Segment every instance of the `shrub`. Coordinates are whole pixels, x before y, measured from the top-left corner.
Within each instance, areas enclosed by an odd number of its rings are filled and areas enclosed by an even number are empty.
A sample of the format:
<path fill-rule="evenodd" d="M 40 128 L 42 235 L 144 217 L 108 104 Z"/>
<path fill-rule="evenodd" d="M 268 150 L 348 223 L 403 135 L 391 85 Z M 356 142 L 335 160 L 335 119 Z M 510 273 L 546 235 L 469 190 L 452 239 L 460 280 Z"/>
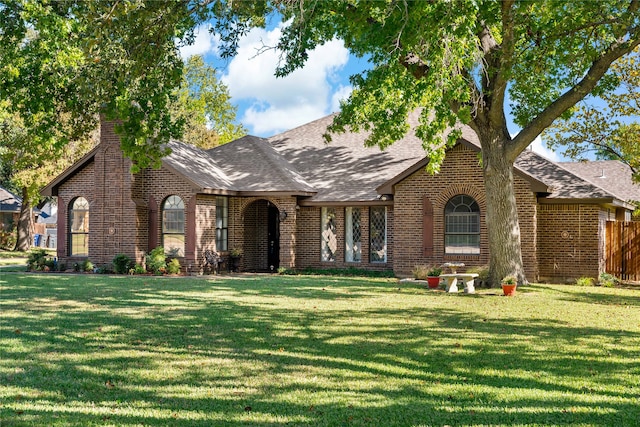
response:
<path fill-rule="evenodd" d="M 581 277 L 576 280 L 576 285 L 579 286 L 593 286 L 595 283 L 595 279 L 590 277 Z"/>
<path fill-rule="evenodd" d="M 169 274 L 176 274 L 180 273 L 181 267 L 180 263 L 177 258 L 173 258 L 167 265 L 166 269 Z"/>
<path fill-rule="evenodd" d="M 35 271 L 39 271 L 43 270 L 47 262 L 50 258 L 48 252 L 44 249 L 33 249 L 29 254 L 27 260 L 27 265 L 29 269 Z"/>
<path fill-rule="evenodd" d="M 83 261 L 80 267 L 81 267 L 81 271 L 88 272 L 93 272 L 94 268 L 94 264 L 88 259 L 87 259 Z"/>
<path fill-rule="evenodd" d="M 136 263 L 133 267 L 131 267 L 128 271 L 129 274 L 145 274 L 146 272 L 145 268 L 141 265 Z"/>
<path fill-rule="evenodd" d="M 416 265 L 412 271 L 412 274 L 415 280 L 425 280 L 429 277 L 439 276 L 442 272 L 442 268 L 428 265 Z"/>
<path fill-rule="evenodd" d="M 166 259 L 163 246 L 158 246 L 151 251 L 146 257 L 146 261 L 147 269 L 154 274 L 159 275 L 164 274 L 167 269 Z"/>
<path fill-rule="evenodd" d="M 600 274 L 598 282 L 600 286 L 607 287 L 614 287 L 619 283 L 619 279 L 618 279 L 614 276 L 608 273 L 602 273 Z"/>
<path fill-rule="evenodd" d="M 430 267 L 426 265 L 416 265 L 412 271 L 412 274 L 415 280 L 426 280 Z"/>
<path fill-rule="evenodd" d="M 112 261 L 113 266 L 115 274 L 124 274 L 128 272 L 132 266 L 132 260 L 127 255 L 120 253 L 115 256 Z"/>
<path fill-rule="evenodd" d="M 95 273 L 100 274 L 109 274 L 113 272 L 110 265 L 105 265 L 101 266 L 97 266 L 94 270 Z"/>
<path fill-rule="evenodd" d="M 5 249 L 9 249 L 15 247 L 17 234 L 16 231 L 16 227 L 14 227 L 10 230 L 0 230 L 0 247 Z"/>

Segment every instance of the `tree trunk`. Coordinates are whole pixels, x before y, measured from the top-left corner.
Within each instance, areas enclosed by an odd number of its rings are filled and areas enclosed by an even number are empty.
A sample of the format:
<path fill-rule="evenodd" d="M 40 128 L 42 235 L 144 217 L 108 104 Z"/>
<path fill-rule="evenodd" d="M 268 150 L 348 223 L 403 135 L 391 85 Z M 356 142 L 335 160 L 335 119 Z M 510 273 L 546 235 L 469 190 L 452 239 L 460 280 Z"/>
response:
<path fill-rule="evenodd" d="M 27 192 L 27 187 L 22 187 L 22 203 L 19 220 L 17 226 L 17 239 L 15 249 L 17 251 L 28 251 L 31 247 L 31 243 L 33 238 L 32 233 L 32 211 Z"/>
<path fill-rule="evenodd" d="M 493 286 L 499 285 L 503 277 L 510 275 L 516 276 L 519 285 L 527 282 L 524 272 L 521 250 L 520 232 L 514 188 L 513 169 L 513 164 L 505 154 L 503 148 L 508 141 L 505 136 L 498 136 L 494 134 L 490 140 L 482 143 L 483 155 L 483 171 L 485 183 L 486 201 L 486 217 L 490 257 L 489 276 L 489 283 Z"/>

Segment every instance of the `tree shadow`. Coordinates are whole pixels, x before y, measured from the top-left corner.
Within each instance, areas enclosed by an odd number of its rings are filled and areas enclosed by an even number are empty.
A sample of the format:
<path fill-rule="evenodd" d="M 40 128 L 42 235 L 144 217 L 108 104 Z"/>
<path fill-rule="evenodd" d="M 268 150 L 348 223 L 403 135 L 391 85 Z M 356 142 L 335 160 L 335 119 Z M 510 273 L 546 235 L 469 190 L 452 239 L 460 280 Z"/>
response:
<path fill-rule="evenodd" d="M 15 276 L 2 283 L 2 337 L 13 343 L 0 349 L 0 389 L 5 388 L 1 425 L 37 425 L 54 411 L 60 425 L 165 425 L 188 426 L 229 425 L 449 425 L 476 424 L 631 425 L 640 415 L 636 402 L 640 368 L 640 333 L 632 330 L 613 331 L 589 326 L 576 327 L 560 320 L 534 316 L 502 317 L 467 312 L 458 298 L 442 293 L 427 293 L 420 289 L 404 289 L 407 305 L 401 309 L 386 302 L 399 296 L 395 283 L 350 279 L 321 278 L 276 280 L 169 280 L 150 278 L 103 279 L 88 275 L 85 280 Z M 479 295 L 463 297 L 470 301 L 490 298 Z M 532 287 L 528 292 L 543 292 L 543 288 Z M 615 360 L 606 355 L 615 350 Z"/>

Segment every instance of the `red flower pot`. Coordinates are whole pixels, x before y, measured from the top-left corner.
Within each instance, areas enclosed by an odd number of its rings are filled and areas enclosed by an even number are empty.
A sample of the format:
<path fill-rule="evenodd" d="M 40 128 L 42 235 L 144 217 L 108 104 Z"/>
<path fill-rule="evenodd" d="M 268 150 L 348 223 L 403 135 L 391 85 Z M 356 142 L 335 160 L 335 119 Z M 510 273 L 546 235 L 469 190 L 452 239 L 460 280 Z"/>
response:
<path fill-rule="evenodd" d="M 516 289 L 517 285 L 515 284 L 502 284 L 502 286 L 503 292 L 505 296 L 514 296 L 516 293 Z"/>
<path fill-rule="evenodd" d="M 429 276 L 428 278 L 427 276 L 428 287 L 431 289 L 435 289 L 439 287 L 440 280 L 439 276 Z"/>

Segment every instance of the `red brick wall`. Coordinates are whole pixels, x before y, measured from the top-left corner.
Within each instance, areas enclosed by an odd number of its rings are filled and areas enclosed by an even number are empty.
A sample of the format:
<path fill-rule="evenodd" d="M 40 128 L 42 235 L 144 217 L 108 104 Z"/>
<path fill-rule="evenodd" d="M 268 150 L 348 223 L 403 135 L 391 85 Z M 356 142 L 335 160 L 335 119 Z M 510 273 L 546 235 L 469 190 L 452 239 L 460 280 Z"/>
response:
<path fill-rule="evenodd" d="M 541 204 L 538 209 L 539 221 L 538 230 L 540 279 L 544 281 L 563 282 L 570 282 L 579 277 L 585 276 L 597 278 L 603 258 L 603 250 L 602 246 L 604 239 L 598 236 L 603 236 L 602 222 L 607 216 L 606 211 L 602 211 L 598 205 L 573 204 Z"/>
<path fill-rule="evenodd" d="M 301 207 L 298 211 L 297 231 L 298 241 L 295 267 L 299 269 L 310 268 L 354 268 L 381 271 L 382 270 L 393 270 L 394 260 L 393 242 L 394 224 L 394 210 L 392 206 L 387 206 L 387 263 L 369 263 L 369 206 L 359 206 L 361 210 L 361 238 L 362 262 L 345 262 L 345 208 L 350 205 L 334 206 L 336 213 L 336 227 L 337 249 L 335 262 L 321 262 L 321 207 Z"/>
<path fill-rule="evenodd" d="M 476 152 L 462 145 L 458 145 L 449 151 L 438 174 L 432 175 L 423 170 L 417 171 L 395 186 L 394 202 L 396 214 L 394 223 L 395 271 L 398 276 L 409 276 L 416 265 L 440 265 L 445 262 L 463 262 L 467 267 L 485 265 L 489 263 L 488 239 L 485 215 L 486 211 L 486 202 L 482 172 Z M 479 205 L 481 218 L 480 243 L 480 255 L 445 255 L 444 250 L 444 208 L 449 199 L 457 194 L 465 194 L 474 198 Z M 536 199 L 527 182 L 517 174 L 514 181 L 521 233 L 521 239 L 525 272 L 530 280 L 535 280 L 537 276 L 536 243 Z M 433 208 L 433 251 L 431 256 L 425 256 L 423 250 L 423 197 L 429 198 Z"/>

